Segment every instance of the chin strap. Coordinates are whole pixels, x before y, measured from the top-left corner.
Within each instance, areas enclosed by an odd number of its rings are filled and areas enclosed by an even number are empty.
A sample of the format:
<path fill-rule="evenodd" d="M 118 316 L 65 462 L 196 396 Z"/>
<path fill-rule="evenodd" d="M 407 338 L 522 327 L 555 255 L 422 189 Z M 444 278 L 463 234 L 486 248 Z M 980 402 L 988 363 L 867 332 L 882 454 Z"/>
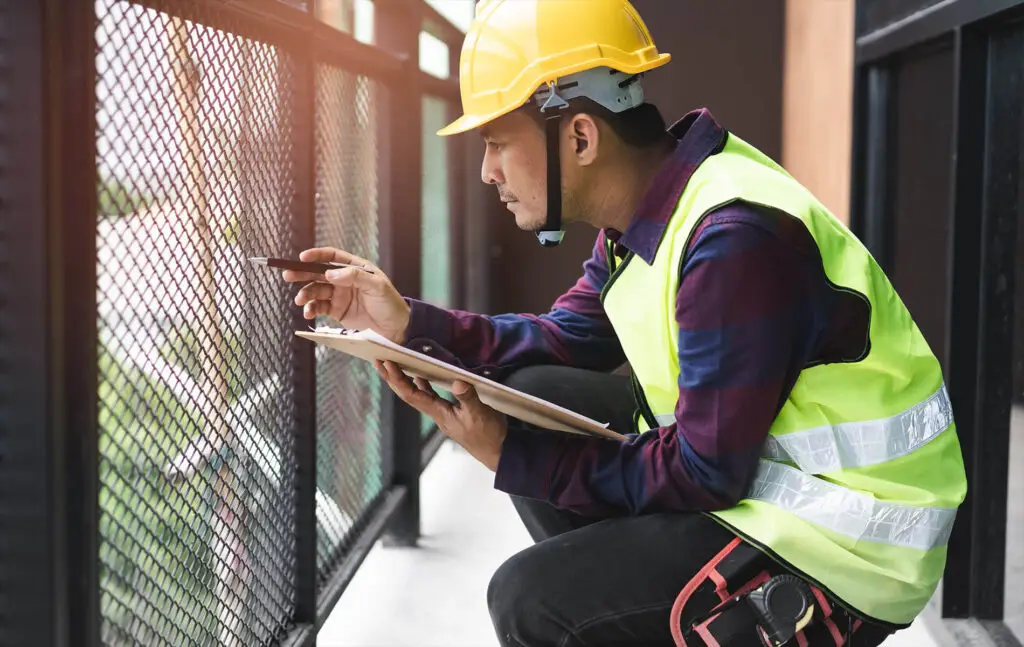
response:
<path fill-rule="evenodd" d="M 547 210 L 545 224 L 536 232 L 541 246 L 550 247 L 559 245 L 564 237 L 564 230 L 562 226 L 562 202 L 559 137 L 562 112 L 569 104 L 557 94 L 555 83 L 549 83 L 550 95 L 540 109 L 546 116 L 545 123 L 547 162 Z"/>

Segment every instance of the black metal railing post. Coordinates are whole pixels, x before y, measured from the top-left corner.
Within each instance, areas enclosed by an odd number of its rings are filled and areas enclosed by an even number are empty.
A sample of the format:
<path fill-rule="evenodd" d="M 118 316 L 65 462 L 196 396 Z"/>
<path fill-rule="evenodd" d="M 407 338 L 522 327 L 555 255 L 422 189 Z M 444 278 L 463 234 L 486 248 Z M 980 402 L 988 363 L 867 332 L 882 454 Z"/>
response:
<path fill-rule="evenodd" d="M 0 644 L 98 647 L 100 640 L 98 541 L 96 361 L 96 204 L 94 4 L 87 0 L 24 2 L 9 0 L 2 6 L 4 79 L 1 79 L 0 203 L 4 219 L 0 289 L 0 346 L 3 440 L 0 444 L 0 535 L 5 536 L 0 545 Z"/>
<path fill-rule="evenodd" d="M 317 538 L 316 499 L 317 477 L 317 396 L 315 346 L 307 341 L 294 336 L 291 341 L 293 389 L 296 403 L 295 440 L 296 471 L 295 476 L 295 622 L 298 627 L 308 629 L 296 644 L 309 647 L 315 644 L 317 613 Z M 316 243 L 315 193 L 316 189 L 315 139 L 316 135 L 316 71 L 314 58 L 313 33 L 309 33 L 303 42 L 294 45 L 295 56 L 285 58 L 282 64 L 282 86 L 291 89 L 282 100 L 291 104 L 284 114 L 290 114 L 292 119 L 290 154 L 295 183 L 291 204 L 291 248 L 296 258 L 301 250 L 314 247 Z M 293 329 L 302 330 L 308 326 L 301 308 L 293 308 Z M 292 299 L 300 286 L 296 285 L 289 295 Z"/>
<path fill-rule="evenodd" d="M 467 149 L 465 136 L 450 137 L 447 143 L 449 170 L 449 190 L 451 211 L 450 218 L 450 227 L 452 260 L 451 264 L 452 298 L 452 306 L 466 309 L 467 281 L 466 253 L 467 183 Z M 460 72 L 461 42 L 448 42 L 450 78 L 457 81 Z M 450 122 L 462 115 L 461 101 L 447 100 L 447 117 Z"/>
<path fill-rule="evenodd" d="M 892 96 L 892 85 L 893 70 L 885 65 L 876 65 L 867 69 L 865 82 L 866 118 L 865 140 L 862 151 L 865 158 L 863 184 L 863 211 L 857 215 L 863 230 L 863 242 L 883 269 L 891 271 L 892 259 L 891 213 L 892 197 L 892 168 L 891 141 L 894 107 Z"/>
<path fill-rule="evenodd" d="M 985 137 L 977 137 L 973 129 L 985 123 L 988 99 L 988 40 L 976 30 L 961 28 L 956 31 L 955 43 L 953 156 L 951 160 L 949 267 L 946 277 L 947 298 L 946 375 L 969 482 L 974 484 L 975 452 L 978 430 L 975 425 L 980 365 L 977 346 L 962 341 L 978 338 L 980 286 L 982 282 L 981 244 L 982 224 L 978 213 L 984 198 Z M 942 613 L 944 617 L 964 618 L 969 616 L 972 592 L 978 577 L 972 559 L 951 559 L 947 562 L 942 585 Z M 948 542 L 950 555 L 974 555 L 973 537 L 975 488 L 970 486 Z M 981 586 L 989 586 L 986 579 Z"/>
<path fill-rule="evenodd" d="M 400 292 L 406 296 L 416 298 L 421 292 L 421 159 L 422 99 L 416 79 L 419 73 L 418 46 L 420 15 L 407 0 L 383 0 L 375 4 L 375 44 L 383 50 L 403 59 L 403 71 L 386 90 L 387 99 L 380 123 L 380 142 L 382 149 L 378 179 L 380 190 L 380 240 L 382 265 Z M 390 472 L 393 484 L 406 488 L 406 495 L 385 536 L 386 545 L 414 546 L 420 534 L 420 511 L 419 480 L 421 469 L 420 415 L 387 390 L 382 408 L 386 473 Z"/>
<path fill-rule="evenodd" d="M 61 547 L 57 575 L 67 597 L 66 644 L 87 647 L 100 644 L 98 456 L 96 234 L 97 223 L 96 76 L 94 41 L 97 19 L 92 0 L 61 0 L 48 3 L 46 13 L 56 24 L 50 24 L 47 48 L 60 51 L 58 89 L 50 86 L 52 100 L 49 126 L 53 129 L 46 143 L 51 154 L 46 187 L 50 198 L 48 224 L 53 227 L 47 251 L 50 262 L 50 314 L 55 340 L 51 361 L 57 396 L 51 400 L 53 492 L 57 502 L 53 510 L 63 523 L 54 527 L 53 545 Z"/>
<path fill-rule="evenodd" d="M 44 146 L 46 68 L 42 3 L 1 0 L 0 5 L 0 153 L 0 363 L 0 628 L 0 646 L 55 645 L 59 614 L 54 602 L 59 591 L 54 572 L 53 518 L 50 491 L 54 475 L 49 442 L 51 373 L 45 359 L 49 354 L 48 259 L 46 255 L 46 153 Z"/>

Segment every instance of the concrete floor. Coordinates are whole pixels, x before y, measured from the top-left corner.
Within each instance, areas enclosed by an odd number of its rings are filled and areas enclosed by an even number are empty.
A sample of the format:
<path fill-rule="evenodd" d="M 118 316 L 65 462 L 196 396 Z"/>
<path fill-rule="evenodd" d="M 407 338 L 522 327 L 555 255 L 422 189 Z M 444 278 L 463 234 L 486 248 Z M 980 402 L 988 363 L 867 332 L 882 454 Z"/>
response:
<path fill-rule="evenodd" d="M 318 647 L 498 647 L 484 600 L 490 575 L 508 557 L 529 544 L 530 539 L 506 496 L 492 488 L 492 474 L 459 448 L 447 442 L 424 473 L 422 488 L 423 539 L 418 549 L 400 549 L 375 546 L 319 634 Z M 883 647 L 933 647 L 934 643 L 923 626 L 915 625 L 888 640 Z"/>

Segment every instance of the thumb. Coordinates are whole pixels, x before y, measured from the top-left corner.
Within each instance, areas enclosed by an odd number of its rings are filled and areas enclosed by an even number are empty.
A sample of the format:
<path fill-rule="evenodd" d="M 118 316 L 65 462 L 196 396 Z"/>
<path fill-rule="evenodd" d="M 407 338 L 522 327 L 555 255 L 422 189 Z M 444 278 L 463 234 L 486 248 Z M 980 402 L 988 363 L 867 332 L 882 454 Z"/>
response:
<path fill-rule="evenodd" d="M 452 385 L 451 392 L 463 407 L 475 407 L 481 404 L 480 400 L 475 388 L 469 383 L 461 381 L 455 381 Z"/>

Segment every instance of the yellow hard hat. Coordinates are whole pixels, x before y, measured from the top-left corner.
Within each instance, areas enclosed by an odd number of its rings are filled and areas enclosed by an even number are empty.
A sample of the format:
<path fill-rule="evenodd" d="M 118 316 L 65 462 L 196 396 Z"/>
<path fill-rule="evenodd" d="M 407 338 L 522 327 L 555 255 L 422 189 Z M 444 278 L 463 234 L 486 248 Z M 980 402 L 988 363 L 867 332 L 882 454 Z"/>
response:
<path fill-rule="evenodd" d="M 599 67 L 606 67 L 630 75 L 639 74 L 668 63 L 670 55 L 658 51 L 645 24 L 628 0 L 482 0 L 477 7 L 477 14 L 465 38 L 460 58 L 460 87 L 464 115 L 436 133 L 442 136 L 453 135 L 477 128 L 524 105 L 540 87 L 563 77 Z"/>

